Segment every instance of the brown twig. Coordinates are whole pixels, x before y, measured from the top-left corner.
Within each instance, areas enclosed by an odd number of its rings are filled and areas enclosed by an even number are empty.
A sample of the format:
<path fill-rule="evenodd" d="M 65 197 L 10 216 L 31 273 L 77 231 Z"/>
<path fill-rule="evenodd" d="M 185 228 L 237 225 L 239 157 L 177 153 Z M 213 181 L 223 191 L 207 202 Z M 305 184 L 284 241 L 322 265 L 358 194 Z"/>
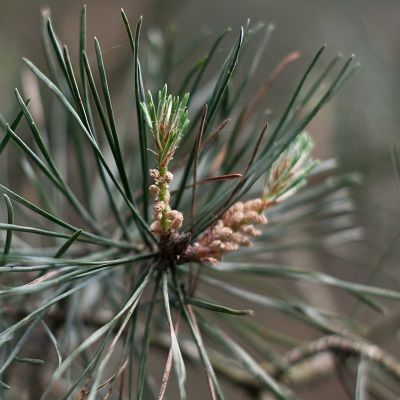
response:
<path fill-rule="evenodd" d="M 244 173 L 240 180 L 225 203 L 225 205 L 223 211 L 219 214 L 221 215 L 225 212 L 234 196 L 235 196 L 243 185 L 250 169 L 254 162 L 257 155 L 263 139 L 267 130 L 269 123 L 268 125 L 268 121 L 264 126 L 260 133 L 250 159 L 248 163 Z"/>
<path fill-rule="evenodd" d="M 230 121 L 230 119 L 226 119 L 216 127 L 214 131 L 210 134 L 208 136 L 204 142 L 202 144 L 200 150 L 203 151 L 209 146 L 211 142 L 215 140 L 222 132 L 225 127 Z M 174 167 L 173 169 L 174 171 L 180 168 L 186 164 L 189 158 L 189 155 L 188 155 L 181 158 L 174 163 Z M 138 195 L 141 192 L 137 192 Z"/>
<path fill-rule="evenodd" d="M 232 174 L 227 174 L 216 176 L 209 177 L 199 180 L 196 182 L 196 186 L 216 182 L 234 179 L 238 179 L 242 178 L 243 175 L 239 173 L 230 173 Z M 184 189 L 189 189 L 193 187 L 195 185 L 191 184 L 188 184 L 190 185 L 186 185 Z M 175 194 L 178 190 L 174 190 L 170 191 L 171 195 Z"/>
<path fill-rule="evenodd" d="M 201 334 L 200 330 L 198 327 L 197 321 L 191 305 L 188 305 L 188 310 L 189 316 L 192 321 L 195 330 L 198 336 L 201 341 L 203 340 Z M 214 386 L 211 378 L 206 368 L 205 368 L 208 384 L 212 400 L 216 400 L 216 395 Z"/>
<path fill-rule="evenodd" d="M 172 368 L 173 352 L 172 345 L 171 343 L 169 350 L 166 364 L 163 375 L 162 382 L 159 394 L 157 398 L 157 400 L 163 400 L 167 386 L 169 380 L 170 374 Z M 181 314 L 178 314 L 177 319 L 175 326 L 175 332 L 176 336 L 178 336 L 179 330 L 179 315 Z"/>
<path fill-rule="evenodd" d="M 274 69 L 271 74 L 260 88 L 252 99 L 248 104 L 242 111 L 236 124 L 234 129 L 235 133 L 240 131 L 245 124 L 253 113 L 259 106 L 262 100 L 266 95 L 278 78 L 290 63 L 291 63 L 298 59 L 302 55 L 297 51 L 295 51 L 286 56 Z"/>

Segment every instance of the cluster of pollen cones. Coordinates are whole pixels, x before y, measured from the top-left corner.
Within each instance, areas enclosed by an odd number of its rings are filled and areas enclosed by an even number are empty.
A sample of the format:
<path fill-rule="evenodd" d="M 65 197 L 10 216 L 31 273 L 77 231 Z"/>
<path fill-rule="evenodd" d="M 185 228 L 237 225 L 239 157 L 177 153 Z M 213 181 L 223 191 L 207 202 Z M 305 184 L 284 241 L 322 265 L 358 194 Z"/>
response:
<path fill-rule="evenodd" d="M 237 250 L 241 247 L 248 247 L 251 243 L 251 238 L 260 235 L 261 231 L 254 226 L 268 223 L 263 211 L 269 206 L 269 202 L 261 199 L 255 199 L 244 202 L 238 202 L 228 209 L 218 221 L 206 230 L 199 240 L 187 248 L 185 254 L 185 260 L 216 264 L 221 261 L 223 254 L 229 252 Z"/>

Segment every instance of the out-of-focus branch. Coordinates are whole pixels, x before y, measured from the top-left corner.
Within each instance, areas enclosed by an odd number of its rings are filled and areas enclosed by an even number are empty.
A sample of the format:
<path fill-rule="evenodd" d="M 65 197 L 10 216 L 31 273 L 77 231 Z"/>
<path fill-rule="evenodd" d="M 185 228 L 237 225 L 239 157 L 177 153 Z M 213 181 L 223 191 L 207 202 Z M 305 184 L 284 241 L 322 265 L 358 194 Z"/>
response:
<path fill-rule="evenodd" d="M 288 370 L 322 353 L 327 352 L 361 356 L 367 360 L 375 363 L 384 369 L 395 378 L 400 380 L 400 362 L 395 358 L 376 345 L 361 340 L 347 338 L 335 335 L 330 336 L 326 336 L 300 347 L 293 349 L 287 356 L 287 360 Z M 287 373 L 281 370 L 274 373 L 277 378 Z"/>

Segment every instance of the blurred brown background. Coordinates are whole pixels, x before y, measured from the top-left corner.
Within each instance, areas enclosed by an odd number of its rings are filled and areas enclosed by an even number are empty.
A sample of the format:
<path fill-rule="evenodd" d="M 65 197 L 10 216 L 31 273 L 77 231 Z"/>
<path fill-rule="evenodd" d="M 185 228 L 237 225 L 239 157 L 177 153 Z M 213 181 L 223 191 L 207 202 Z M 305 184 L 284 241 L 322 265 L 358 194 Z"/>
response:
<path fill-rule="evenodd" d="M 340 277 L 366 282 L 372 269 L 381 261 L 384 268 L 375 284 L 400 289 L 397 261 L 399 253 L 397 236 L 400 218 L 400 184 L 396 177 L 391 156 L 392 149 L 399 142 L 400 102 L 400 2 L 396 0 L 207 0 L 147 0 L 127 1 L 87 0 L 89 37 L 97 36 L 100 41 L 111 80 L 111 92 L 122 109 L 125 100 L 131 99 L 131 92 L 122 85 L 122 76 L 128 64 L 128 44 L 119 11 L 122 6 L 133 22 L 140 15 L 144 15 L 144 30 L 157 27 L 164 30 L 171 26 L 177 26 L 178 48 L 202 30 L 218 33 L 230 25 L 234 31 L 221 48 L 219 58 L 223 58 L 235 37 L 235 32 L 246 20 L 272 22 L 276 28 L 258 72 L 257 80 L 262 81 L 283 56 L 297 49 L 303 54 L 302 59 L 285 74 L 277 90 L 270 95 L 271 110 L 281 111 L 311 56 L 324 43 L 328 44 L 327 54 L 331 56 L 340 51 L 345 55 L 355 54 L 362 67 L 328 107 L 324 109 L 309 129 L 317 141 L 317 151 L 320 158 L 337 156 L 342 169 L 362 171 L 364 178 L 363 185 L 356 190 L 358 224 L 365 228 L 364 239 L 338 250 L 334 262 L 319 254 L 304 253 L 302 257 L 317 259 L 321 268 Z M 15 105 L 13 88 L 20 85 L 20 75 L 23 68 L 22 56 L 32 59 L 37 65 L 44 66 L 40 37 L 40 19 L 42 7 L 49 7 L 60 39 L 71 47 L 74 59 L 77 59 L 78 26 L 81 1 L 0 0 L 0 112 L 8 117 Z M 341 394 L 333 392 L 323 398 L 339 399 Z M 342 309 L 348 306 L 338 301 L 337 307 Z M 383 338 L 385 345 L 390 347 L 390 342 Z M 320 398 L 317 390 L 312 398 Z M 240 102 L 247 102 L 245 96 Z"/>

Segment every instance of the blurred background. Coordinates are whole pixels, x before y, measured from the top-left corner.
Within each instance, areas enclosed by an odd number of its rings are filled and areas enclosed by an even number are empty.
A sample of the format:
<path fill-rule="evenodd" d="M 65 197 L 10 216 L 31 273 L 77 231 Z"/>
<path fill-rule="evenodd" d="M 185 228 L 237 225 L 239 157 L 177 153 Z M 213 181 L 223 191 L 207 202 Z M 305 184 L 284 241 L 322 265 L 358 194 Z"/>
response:
<path fill-rule="evenodd" d="M 128 113 L 132 100 L 132 86 L 126 85 L 130 64 L 130 52 L 119 10 L 123 6 L 132 22 L 140 15 L 144 16 L 144 32 L 157 44 L 160 31 L 171 32 L 177 37 L 176 53 L 188 46 L 191 40 L 204 32 L 211 36 L 208 45 L 228 26 L 232 27 L 232 32 L 218 49 L 217 60 L 223 60 L 235 39 L 239 27 L 249 18 L 254 22 L 273 23 L 275 29 L 256 75 L 254 86 L 265 80 L 278 62 L 286 55 L 297 50 L 303 56 L 287 69 L 267 98 L 271 114 L 279 115 L 314 53 L 324 42 L 328 45 L 326 59 L 341 51 L 346 56 L 353 54 L 362 66 L 330 104 L 321 112 L 308 129 L 316 141 L 316 154 L 319 159 L 337 157 L 341 170 L 362 172 L 363 182 L 354 192 L 356 225 L 363 227 L 363 233 L 349 243 L 333 248 L 329 257 L 325 252 L 308 249 L 286 254 L 286 258 L 301 258 L 302 264 L 306 263 L 339 277 L 363 283 L 371 281 L 378 286 L 400 288 L 397 262 L 399 254 L 400 186 L 393 162 L 393 151 L 399 143 L 400 101 L 400 2 L 396 0 L 338 0 L 332 1 L 310 0 L 181 0 L 146 0 L 126 1 L 88 0 L 88 37 L 97 36 L 100 41 L 111 83 L 111 91 L 118 114 Z M 21 57 L 27 57 L 45 69 L 40 38 L 41 13 L 49 7 L 60 40 L 70 46 L 73 60 L 77 60 L 78 29 L 81 0 L 26 0 L 0 1 L 0 112 L 8 117 L 15 108 L 14 87 L 24 86 L 24 65 Z M 385 347 L 395 351 L 395 334 L 400 326 L 397 311 L 393 309 L 391 329 L 384 330 L 376 340 Z M 320 293 L 305 293 L 310 299 L 331 302 L 342 311 L 351 306 L 326 292 Z M 337 388 L 327 395 L 325 390 L 316 388 L 307 398 L 318 399 L 323 390 L 325 399 L 338 399 L 345 395 Z M 179 73 L 170 84 L 179 88 Z M 373 314 L 377 324 L 382 323 L 384 317 Z M 188 70 L 192 59 L 183 63 L 182 70 Z M 245 104 L 251 97 L 246 94 L 238 103 Z M 380 273 L 373 277 L 375 266 L 380 267 Z M 202 54 L 207 48 L 199 48 L 198 55 Z M 373 318 L 366 310 L 364 318 Z M 214 61 L 214 71 L 219 67 L 218 62 Z M 238 68 L 245 69 L 247 63 L 242 63 Z M 93 47 L 90 54 L 93 59 Z"/>

